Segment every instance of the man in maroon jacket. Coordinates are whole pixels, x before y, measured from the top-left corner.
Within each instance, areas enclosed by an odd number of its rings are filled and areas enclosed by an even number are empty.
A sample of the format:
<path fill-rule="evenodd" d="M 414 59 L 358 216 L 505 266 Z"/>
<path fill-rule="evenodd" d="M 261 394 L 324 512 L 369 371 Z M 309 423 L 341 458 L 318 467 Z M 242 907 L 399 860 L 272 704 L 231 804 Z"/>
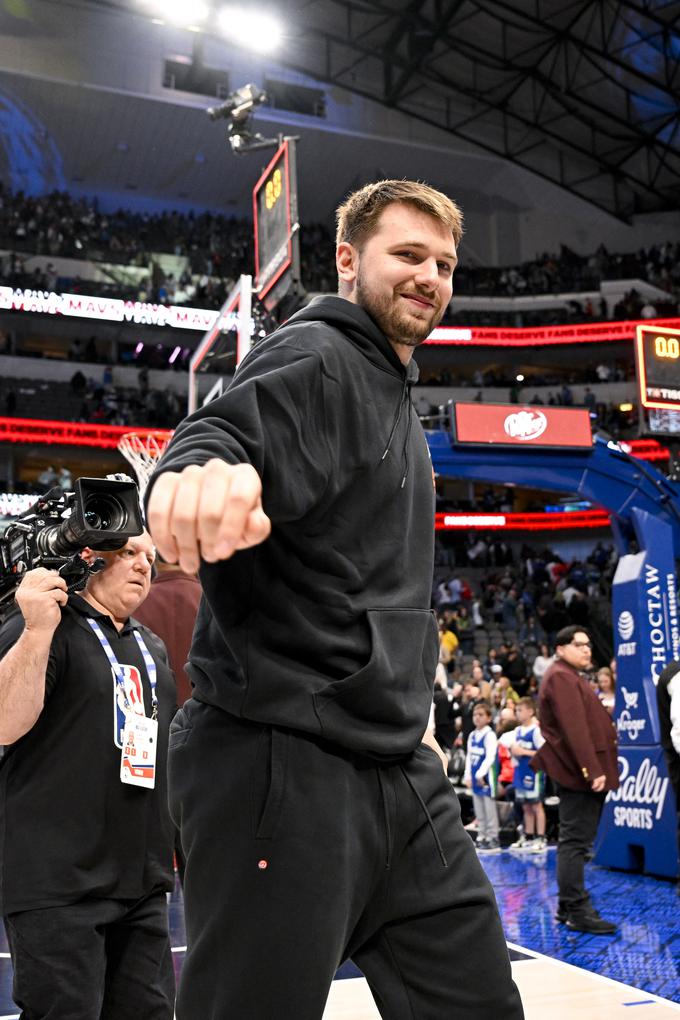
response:
<path fill-rule="evenodd" d="M 583 676 L 591 661 L 591 643 L 588 633 L 581 626 L 573 625 L 562 628 L 556 636 L 556 661 L 547 669 L 541 684 L 539 703 L 540 727 L 546 743 L 531 761 L 532 768 L 545 771 L 555 782 L 559 799 L 559 834 L 557 856 L 557 873 L 559 904 L 556 919 L 572 930 L 598 934 L 614 934 L 617 929 L 615 925 L 601 918 L 593 906 L 584 884 L 584 864 L 595 836 L 606 792 L 618 788 L 617 747 L 616 734 L 611 718 Z"/>
<path fill-rule="evenodd" d="M 177 704 L 180 708 L 191 695 L 191 684 L 184 667 L 188 660 L 193 631 L 201 596 L 201 587 L 197 576 L 187 574 L 174 564 L 167 564 L 158 558 L 156 562 L 157 574 L 152 582 L 148 596 L 135 613 L 135 618 L 159 636 L 165 643 L 177 686 Z"/>

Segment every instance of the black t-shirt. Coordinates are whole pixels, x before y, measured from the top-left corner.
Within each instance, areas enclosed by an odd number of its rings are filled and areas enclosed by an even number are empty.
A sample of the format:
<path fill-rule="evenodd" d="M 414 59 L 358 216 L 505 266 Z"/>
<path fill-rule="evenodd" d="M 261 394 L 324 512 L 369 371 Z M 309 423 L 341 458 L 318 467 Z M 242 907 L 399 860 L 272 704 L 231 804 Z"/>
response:
<path fill-rule="evenodd" d="M 7 748 L 0 764 L 0 914 L 73 903 L 88 897 L 137 900 L 154 889 L 171 890 L 173 882 L 172 858 L 173 832 L 167 808 L 166 768 L 168 729 L 175 710 L 175 685 L 162 641 L 131 618 L 119 633 L 111 620 L 78 596 L 70 597 L 52 641 L 46 677 L 46 705 L 31 731 Z M 159 731 L 155 790 L 129 786 L 120 782 L 120 712 L 114 675 L 105 652 L 86 619 L 96 617 L 120 665 L 135 666 L 141 677 L 147 716 L 152 714 L 150 682 L 134 632 L 138 629 L 156 665 Z M 0 629 L 0 657 L 4 656 L 23 632 L 24 618 L 17 612 Z"/>

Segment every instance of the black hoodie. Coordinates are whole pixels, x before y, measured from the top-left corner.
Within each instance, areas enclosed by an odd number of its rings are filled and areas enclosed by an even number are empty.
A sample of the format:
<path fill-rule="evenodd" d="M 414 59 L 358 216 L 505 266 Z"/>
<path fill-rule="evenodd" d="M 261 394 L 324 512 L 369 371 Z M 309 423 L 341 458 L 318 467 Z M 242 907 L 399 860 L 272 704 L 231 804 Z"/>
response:
<path fill-rule="evenodd" d="M 351 750 L 390 760 L 416 748 L 427 724 L 438 652 L 437 627 L 429 608 L 433 562 L 434 477 L 426 441 L 410 399 L 410 386 L 418 374 L 414 362 L 404 368 L 389 342 L 363 308 L 336 296 L 317 298 L 247 355 L 225 393 L 179 425 L 154 477 L 217 457 L 231 463 L 252 463 L 263 481 L 263 506 L 273 525 L 267 541 L 217 564 L 202 563 L 200 574 L 204 595 L 196 626 L 188 670 L 198 699 L 254 721 L 309 731 Z"/>

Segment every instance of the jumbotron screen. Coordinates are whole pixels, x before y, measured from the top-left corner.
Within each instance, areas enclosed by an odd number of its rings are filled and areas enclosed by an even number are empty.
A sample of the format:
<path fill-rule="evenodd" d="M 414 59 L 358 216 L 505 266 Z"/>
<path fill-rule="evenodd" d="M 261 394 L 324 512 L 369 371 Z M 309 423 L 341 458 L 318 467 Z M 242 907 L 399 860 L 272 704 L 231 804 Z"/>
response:
<path fill-rule="evenodd" d="M 284 141 L 258 181 L 253 191 L 253 206 L 255 233 L 255 288 L 260 299 L 264 298 L 291 264 L 293 260 L 290 193 L 291 187 L 288 141 Z"/>
<path fill-rule="evenodd" d="M 636 359 L 640 402 L 644 407 L 660 409 L 680 409 L 680 330 L 650 325 L 652 326 L 636 326 Z"/>

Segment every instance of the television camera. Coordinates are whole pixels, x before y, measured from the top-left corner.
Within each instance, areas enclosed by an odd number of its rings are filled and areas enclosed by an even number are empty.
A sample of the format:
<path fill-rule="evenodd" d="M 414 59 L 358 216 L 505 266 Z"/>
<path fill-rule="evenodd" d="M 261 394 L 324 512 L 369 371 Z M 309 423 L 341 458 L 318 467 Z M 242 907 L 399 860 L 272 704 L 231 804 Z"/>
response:
<path fill-rule="evenodd" d="M 100 552 L 121 549 L 131 537 L 141 534 L 144 529 L 140 510 L 137 485 L 131 481 L 90 478 L 80 478 L 75 481 L 74 491 L 65 492 L 59 487 L 53 488 L 28 509 L 7 524 L 0 538 L 0 610 L 11 600 L 25 573 L 38 567 L 54 569 L 66 580 L 68 593 L 80 591 L 85 587 L 90 574 L 102 569 L 106 563 L 100 556 L 88 565 L 79 554 L 86 546 Z"/>
<path fill-rule="evenodd" d="M 267 138 L 253 130 L 252 120 L 255 107 L 267 102 L 267 93 L 251 82 L 232 92 L 220 106 L 207 108 L 206 113 L 211 120 L 226 119 L 228 123 L 227 138 L 232 151 L 238 155 L 267 148 L 276 147 L 279 143 L 277 139 Z"/>

